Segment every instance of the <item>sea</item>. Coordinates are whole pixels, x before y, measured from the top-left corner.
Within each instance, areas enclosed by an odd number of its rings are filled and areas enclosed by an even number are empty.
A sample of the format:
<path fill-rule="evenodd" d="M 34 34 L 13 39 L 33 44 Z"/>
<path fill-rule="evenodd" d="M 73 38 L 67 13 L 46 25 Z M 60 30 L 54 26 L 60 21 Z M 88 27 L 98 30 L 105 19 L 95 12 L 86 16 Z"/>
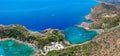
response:
<path fill-rule="evenodd" d="M 11 24 L 20 24 L 26 26 L 28 29 L 36 31 L 43 30 L 49 28 L 62 29 L 62 30 L 75 25 L 75 24 L 79 24 L 84 21 L 88 21 L 83 17 L 90 13 L 92 7 L 96 5 L 97 4 L 99 3 L 95 0 L 1 0 L 0 3 L 0 24 L 8 25 Z"/>
<path fill-rule="evenodd" d="M 95 0 L 0 0 L 0 24 L 8 25 L 13 24 L 19 24 L 25 26 L 27 28 L 32 31 L 41 31 L 49 28 L 62 30 L 66 37 L 65 39 L 71 43 L 74 44 L 78 44 L 83 43 L 92 39 L 97 35 L 97 32 L 95 31 L 88 31 L 82 28 L 74 26 L 80 24 L 83 22 L 91 22 L 91 20 L 86 20 L 85 17 L 87 15 L 91 12 L 91 8 L 97 5 L 99 3 Z M 20 52 L 24 49 L 24 48 L 20 50 L 17 49 L 20 49 L 19 48 L 13 45 L 13 47 L 9 46 L 5 47 L 4 43 L 3 45 L 4 42 L 0 42 L 0 55 L 2 52 L 5 54 L 5 56 L 9 56 L 9 55 L 13 56 L 17 56 L 13 54 L 9 54 L 14 52 L 16 51 L 18 54 Z M 3 48 L 14 48 L 17 50 L 10 50 L 7 51 Z M 23 53 L 27 55 L 23 55 L 25 56 L 29 56 L 30 55 L 25 52 Z M 5 44 L 9 44 L 10 43 L 6 41 L 5 40 Z M 24 47 L 20 45 L 21 46 L 17 45 L 21 48 Z M 29 50 L 30 49 L 25 49 L 25 51 Z M 21 55 L 17 55 L 18 56 L 22 56 L 22 53 Z M 18 53 L 17 51 L 18 50 L 19 51 Z M 4 52 L 8 52 L 6 53 L 4 53 Z M 23 45 L 25 46 L 27 45 Z"/>

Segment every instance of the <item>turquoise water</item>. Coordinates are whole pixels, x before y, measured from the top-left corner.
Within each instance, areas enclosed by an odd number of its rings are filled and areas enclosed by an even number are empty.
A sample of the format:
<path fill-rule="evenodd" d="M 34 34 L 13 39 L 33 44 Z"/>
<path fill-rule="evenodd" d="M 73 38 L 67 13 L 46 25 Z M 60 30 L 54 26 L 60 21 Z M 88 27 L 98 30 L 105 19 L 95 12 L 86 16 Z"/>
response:
<path fill-rule="evenodd" d="M 86 30 L 82 28 L 74 27 L 74 25 L 79 24 L 82 22 L 91 22 L 83 17 L 90 13 L 92 7 L 98 4 L 99 3 L 94 0 L 0 0 L 0 24 L 6 24 L 4 25 L 15 24 L 20 24 L 25 26 L 29 29 L 35 31 L 40 31 L 49 28 L 56 28 L 64 31 L 64 32 L 66 36 L 66 40 L 70 41 L 72 44 L 76 44 L 85 42 L 92 39 L 97 33 L 94 31 L 86 31 Z M 22 44 L 20 44 L 14 41 L 10 40 L 8 41 L 6 41 L 0 42 L 0 55 L 9 56 L 29 56 L 35 52 L 29 46 Z"/>
<path fill-rule="evenodd" d="M 32 48 L 27 45 L 19 43 L 13 40 L 8 40 L 0 42 L 0 56 L 3 56 L 1 55 L 6 56 L 30 56 L 36 52 L 32 49 Z"/>
<path fill-rule="evenodd" d="M 96 33 L 93 33 L 93 31 L 90 32 L 85 30 L 81 28 L 77 28 L 73 26 L 82 22 L 89 22 L 89 20 L 87 20 L 83 17 L 90 13 L 92 7 L 98 4 L 99 3 L 95 0 L 0 0 L 0 24 L 6 24 L 4 25 L 15 24 L 20 24 L 25 26 L 29 29 L 35 31 L 39 31 L 43 30 L 47 28 L 56 28 L 62 30 L 64 30 L 64 32 L 66 36 L 66 40 L 67 40 L 74 44 L 76 43 L 80 43 L 84 42 L 93 38 Z M 86 37 L 83 36 L 86 35 Z"/>
<path fill-rule="evenodd" d="M 90 40 L 98 34 L 96 31 L 88 31 L 82 28 L 76 27 L 69 27 L 71 28 L 67 28 L 64 32 L 64 33 L 66 36 L 66 40 L 69 41 L 71 42 L 69 43 L 75 44 L 79 44 Z"/>

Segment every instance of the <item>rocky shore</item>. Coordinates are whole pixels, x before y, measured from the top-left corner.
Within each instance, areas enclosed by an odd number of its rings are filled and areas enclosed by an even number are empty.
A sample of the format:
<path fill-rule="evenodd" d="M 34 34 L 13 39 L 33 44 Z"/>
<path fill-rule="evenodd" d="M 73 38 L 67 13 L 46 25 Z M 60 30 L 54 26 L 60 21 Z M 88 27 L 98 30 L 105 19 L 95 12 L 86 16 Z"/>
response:
<path fill-rule="evenodd" d="M 41 32 L 36 32 L 30 31 L 27 29 L 26 28 L 26 27 L 19 25 L 10 25 L 6 26 L 4 25 L 0 25 L 0 34 L 1 32 L 0 37 L 1 38 L 0 41 L 10 40 L 14 40 L 20 43 L 23 43 L 31 47 L 35 50 L 37 55 L 41 55 L 43 52 L 43 55 L 45 50 L 43 50 L 44 47 L 50 45 L 51 45 L 52 42 L 56 42 L 61 44 L 57 44 L 58 46 L 56 47 L 63 46 L 67 46 L 65 45 L 65 41 L 64 36 L 65 38 L 64 34 L 62 34 L 60 30 L 56 29 L 47 29 Z M 57 50 L 59 49 L 54 49 Z M 54 50 L 53 48 L 52 50 Z"/>
<path fill-rule="evenodd" d="M 90 27 L 90 23 L 84 22 L 83 22 L 79 25 L 76 26 L 81 27 L 87 30 L 90 30 L 89 25 Z"/>
<path fill-rule="evenodd" d="M 100 34 L 94 38 L 94 39 L 83 44 L 75 45 L 66 47 L 67 46 L 63 43 L 65 43 L 64 34 L 62 34 L 60 30 L 54 29 L 49 29 L 45 30 L 42 32 L 32 32 L 25 29 L 25 27 L 21 27 L 14 25 L 11 27 L 7 26 L 7 27 L 3 25 L 0 25 L 0 29 L 3 29 L 1 30 L 0 31 L 0 32 L 4 32 L 4 34 L 0 34 L 0 36 L 4 37 L 1 39 L 0 40 L 0 41 L 11 40 L 15 40 L 21 43 L 24 43 L 32 47 L 33 47 L 33 49 L 39 52 L 34 55 L 37 56 L 44 56 L 40 54 L 44 54 L 44 50 L 42 50 L 44 47 L 46 51 L 47 50 L 50 50 L 52 49 L 52 51 L 50 51 L 49 55 L 53 55 L 50 53 L 53 53 L 57 55 L 59 54 L 60 55 L 68 55 L 65 53 L 68 53 L 69 55 L 78 56 L 97 56 L 95 55 L 101 56 L 105 56 L 103 55 L 110 56 L 115 55 L 120 56 L 118 55 L 119 51 L 119 41 L 120 43 L 119 37 L 120 27 L 108 32 L 104 31 L 107 29 L 108 30 L 113 28 L 114 27 L 118 26 L 117 24 L 120 23 L 119 16 L 118 16 L 120 9 L 118 7 L 111 5 L 103 3 L 102 3 L 98 5 L 93 8 L 91 14 L 90 13 L 87 17 L 86 15 L 86 19 L 91 20 L 93 20 L 93 22 L 91 23 L 84 22 L 79 25 L 76 26 L 81 27 L 87 30 L 94 30 L 98 32 Z M 57 45 L 56 49 L 57 48 L 59 47 L 58 46 L 62 46 L 62 48 L 59 49 L 59 51 L 57 51 L 58 49 L 56 51 L 53 50 L 55 45 L 56 45 L 56 44 L 52 44 L 51 46 L 51 43 L 57 43 Z M 109 16 L 117 14 L 116 16 L 112 17 L 105 17 L 103 16 L 109 15 Z M 19 36 L 16 36 L 16 34 L 10 34 L 12 33 L 17 33 Z M 36 47 L 41 49 L 39 49 L 36 50 Z M 20 38 L 18 37 L 22 37 L 21 36 L 25 38 Z M 65 48 L 64 50 L 63 46 L 65 46 Z M 48 47 L 53 47 L 50 49 Z M 11 38 L 11 37 L 15 37 L 16 38 Z M 115 25 L 115 26 L 113 25 L 114 23 Z M 46 46 L 47 46 L 47 48 L 46 50 Z M 70 52 L 71 54 L 69 54 Z M 113 20 L 114 19 L 116 20 Z M 117 20 L 117 23 L 116 22 Z M 111 26 L 112 25 L 114 26 Z M 13 30 L 14 29 L 16 30 Z M 22 34 L 23 33 L 25 34 Z M 103 33 L 105 34 L 102 34 Z M 22 35 L 19 35 L 20 34 Z M 116 40 L 118 41 L 115 41 Z"/>
<path fill-rule="evenodd" d="M 90 28 L 89 29 L 97 31 L 100 34 L 98 35 L 93 39 L 87 43 L 83 44 L 84 45 L 79 45 L 72 47 L 70 47 L 66 49 L 58 51 L 54 51 L 48 54 L 48 55 L 52 55 L 53 54 L 57 56 L 57 55 L 60 56 L 58 55 L 70 56 L 68 55 L 75 56 L 120 56 L 119 47 L 120 49 L 120 5 L 115 5 L 111 4 L 104 2 L 106 3 L 101 3 L 93 8 L 91 13 L 85 18 L 89 19 L 94 21 L 93 22 L 89 24 L 85 22 L 84 22 L 80 25 L 76 25 L 79 27 L 81 27 L 86 29 Z M 108 1 L 119 1 L 117 0 L 105 0 Z"/>
<path fill-rule="evenodd" d="M 101 3 L 91 9 L 91 13 L 88 15 L 84 17 L 88 20 L 92 20 L 94 22 L 90 23 L 84 22 L 77 26 L 80 27 L 81 27 L 87 30 L 94 29 L 100 34 L 106 30 L 105 28 L 112 28 L 114 26 L 119 25 L 119 23 L 118 25 L 116 21 L 116 24 L 111 21 L 113 21 L 117 20 L 118 21 L 120 20 L 118 19 L 120 14 L 119 10 L 120 12 L 120 5 L 115 5 L 105 2 L 99 2 Z M 109 18 L 111 19 L 108 19 Z"/>

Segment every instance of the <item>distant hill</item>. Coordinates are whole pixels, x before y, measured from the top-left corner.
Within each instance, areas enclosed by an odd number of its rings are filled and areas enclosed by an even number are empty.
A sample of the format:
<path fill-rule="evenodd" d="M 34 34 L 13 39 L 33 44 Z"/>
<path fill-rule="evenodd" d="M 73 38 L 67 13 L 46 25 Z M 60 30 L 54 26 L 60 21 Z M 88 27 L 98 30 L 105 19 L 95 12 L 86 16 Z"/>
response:
<path fill-rule="evenodd" d="M 119 4 L 120 6 L 120 0 L 100 0 L 98 1 L 106 2 L 114 4 Z"/>

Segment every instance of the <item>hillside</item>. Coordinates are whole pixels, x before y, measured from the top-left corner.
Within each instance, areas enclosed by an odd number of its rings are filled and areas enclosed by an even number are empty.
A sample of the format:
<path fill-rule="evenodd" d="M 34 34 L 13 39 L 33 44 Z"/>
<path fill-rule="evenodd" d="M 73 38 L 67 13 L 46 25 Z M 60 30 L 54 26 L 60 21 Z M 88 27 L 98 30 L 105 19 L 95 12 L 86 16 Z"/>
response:
<path fill-rule="evenodd" d="M 78 46 L 72 47 L 59 51 L 55 51 L 49 52 L 47 56 L 120 56 L 120 52 L 119 54 L 120 50 L 120 27 L 116 28 L 116 29 L 109 32 L 107 32 L 103 34 L 97 36 L 91 41 L 89 43 Z"/>
<path fill-rule="evenodd" d="M 100 4 L 93 8 L 91 14 L 90 13 L 87 17 L 92 20 L 95 21 L 91 24 L 90 28 L 95 29 L 109 29 L 113 27 L 118 26 L 120 22 L 120 5 L 115 5 L 103 3 Z"/>
<path fill-rule="evenodd" d="M 107 31 L 103 33 L 98 35 L 99 36 L 97 36 L 92 40 L 88 42 L 81 45 L 79 45 L 72 47 L 67 48 L 63 50 L 57 51 L 55 51 L 49 52 L 47 56 L 120 56 L 120 24 L 119 26 L 120 20 L 120 6 L 118 5 L 114 5 L 103 3 L 102 3 L 98 5 L 93 8 L 91 14 L 87 17 L 90 17 L 87 19 L 90 19 L 94 21 L 91 25 L 91 27 L 89 28 L 94 29 L 103 29 Z"/>
<path fill-rule="evenodd" d="M 100 1 L 109 3 L 114 4 L 120 4 L 120 0 L 98 0 Z"/>
<path fill-rule="evenodd" d="M 68 43 L 67 45 L 66 43 L 64 33 L 63 35 L 62 31 L 55 29 L 47 29 L 41 32 L 32 32 L 28 30 L 23 26 L 19 25 L 10 25 L 8 26 L 0 25 L 0 37 L 1 39 L 8 38 L 12 38 L 25 42 L 35 44 L 38 48 L 39 52 L 34 55 L 35 56 L 120 56 L 120 5 L 112 5 L 115 4 L 119 4 L 120 1 L 118 0 L 99 0 L 102 1 L 108 2 L 110 3 L 114 3 L 112 4 L 104 3 L 100 3 L 100 4 L 94 7 L 93 6 L 91 13 L 85 18 L 92 20 L 93 22 L 89 24 L 89 28 L 92 29 L 101 29 L 105 30 L 105 32 L 98 35 L 93 39 L 90 41 L 86 42 L 82 44 L 71 45 Z M 58 47 L 62 46 L 61 45 L 65 48 L 59 49 Z M 54 47 L 57 49 L 49 50 L 53 48 Z M 56 42 L 58 46 L 56 47 L 55 47 L 56 43 L 55 45 Z M 47 47 L 51 47 L 52 48 L 47 48 Z"/>

